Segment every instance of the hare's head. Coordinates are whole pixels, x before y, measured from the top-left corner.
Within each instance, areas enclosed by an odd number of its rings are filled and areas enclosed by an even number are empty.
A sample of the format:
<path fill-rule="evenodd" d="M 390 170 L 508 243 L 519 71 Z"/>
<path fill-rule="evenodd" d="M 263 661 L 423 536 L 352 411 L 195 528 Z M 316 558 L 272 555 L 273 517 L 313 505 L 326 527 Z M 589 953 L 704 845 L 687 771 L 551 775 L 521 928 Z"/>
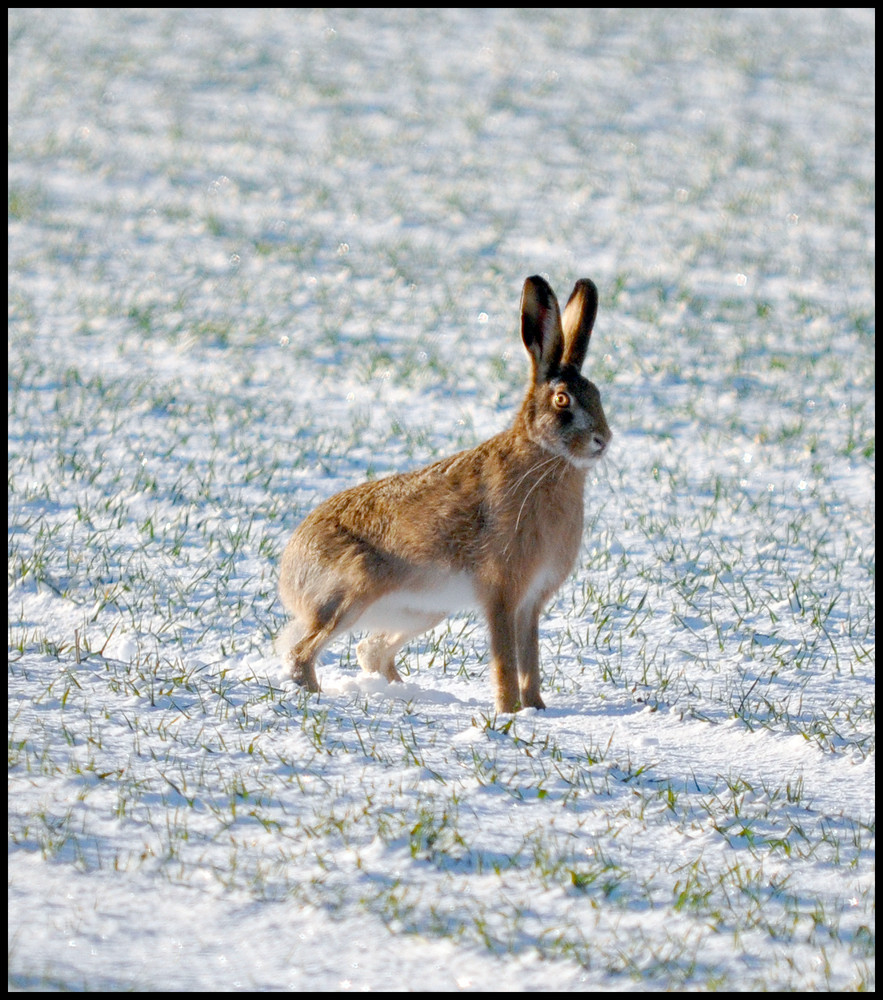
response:
<path fill-rule="evenodd" d="M 554 292 L 543 278 L 534 275 L 525 281 L 521 305 L 522 338 L 532 361 L 532 379 L 519 416 L 519 427 L 533 442 L 549 452 L 564 458 L 577 468 L 586 469 L 602 457 L 612 436 L 605 417 L 598 388 L 581 374 L 597 310 L 598 296 L 596 286 L 586 278 L 576 283 L 562 316 Z"/>

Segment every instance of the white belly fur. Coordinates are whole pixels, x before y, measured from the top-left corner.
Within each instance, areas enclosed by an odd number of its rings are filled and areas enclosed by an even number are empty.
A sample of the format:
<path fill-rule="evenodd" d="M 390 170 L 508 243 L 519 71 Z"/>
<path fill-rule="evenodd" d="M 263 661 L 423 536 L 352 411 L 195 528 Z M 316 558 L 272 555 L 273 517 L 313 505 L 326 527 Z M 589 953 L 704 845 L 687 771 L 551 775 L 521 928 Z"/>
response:
<path fill-rule="evenodd" d="M 464 573 L 449 575 L 419 588 L 395 590 L 386 594 L 370 605 L 350 627 L 352 631 L 365 630 L 392 633 L 418 631 L 455 612 L 476 610 L 479 606 L 471 577 Z"/>
<path fill-rule="evenodd" d="M 418 633 L 454 613 L 479 610 L 480 606 L 471 577 L 463 572 L 445 576 L 420 586 L 389 592 L 365 609 L 358 619 L 349 626 L 349 630 L 391 633 Z M 533 607 L 544 593 L 555 590 L 561 583 L 558 567 L 542 566 L 530 582 L 520 602 L 521 608 Z"/>

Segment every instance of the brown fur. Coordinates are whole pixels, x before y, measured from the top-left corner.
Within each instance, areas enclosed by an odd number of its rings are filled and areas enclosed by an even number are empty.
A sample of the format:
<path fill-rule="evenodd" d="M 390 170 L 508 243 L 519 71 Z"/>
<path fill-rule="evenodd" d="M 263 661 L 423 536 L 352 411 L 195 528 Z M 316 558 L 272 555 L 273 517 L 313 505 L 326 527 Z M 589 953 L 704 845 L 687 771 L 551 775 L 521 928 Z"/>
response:
<path fill-rule="evenodd" d="M 532 380 L 513 427 L 476 447 L 416 471 L 353 487 L 320 504 L 295 530 L 282 556 L 279 595 L 302 631 L 287 653 L 292 677 L 310 690 L 319 690 L 314 665 L 317 654 L 336 634 L 365 626 L 370 634 L 356 649 L 362 668 L 399 681 L 393 658 L 403 644 L 460 608 L 462 600 L 483 610 L 488 620 L 497 711 L 508 712 L 527 706 L 541 708 L 538 632 L 539 613 L 573 568 L 581 542 L 584 486 L 587 469 L 602 456 L 611 437 L 596 388 L 579 373 L 589 342 L 598 298 L 592 282 L 578 281 L 562 320 L 554 293 L 541 277 L 526 280 L 522 297 L 522 337 L 533 364 Z"/>

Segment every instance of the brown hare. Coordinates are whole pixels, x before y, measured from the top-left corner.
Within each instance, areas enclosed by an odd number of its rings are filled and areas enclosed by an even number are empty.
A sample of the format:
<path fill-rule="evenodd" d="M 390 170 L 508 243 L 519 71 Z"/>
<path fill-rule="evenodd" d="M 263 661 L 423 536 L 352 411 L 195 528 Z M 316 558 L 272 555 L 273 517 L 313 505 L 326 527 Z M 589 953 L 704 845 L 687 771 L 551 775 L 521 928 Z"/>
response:
<path fill-rule="evenodd" d="M 285 633 L 287 662 L 294 681 L 312 691 L 318 691 L 315 658 L 337 634 L 356 631 L 369 632 L 356 648 L 362 669 L 400 682 L 393 658 L 404 644 L 457 611 L 478 608 L 488 619 L 496 711 L 508 714 L 522 707 L 545 708 L 540 692 L 539 615 L 576 562 L 582 535 L 584 487 L 587 471 L 604 455 L 611 437 L 597 388 L 581 374 L 597 310 L 597 289 L 587 278 L 577 282 L 562 316 L 554 292 L 541 276 L 526 279 L 521 300 L 521 334 L 533 368 L 527 393 L 511 427 L 474 448 L 415 471 L 354 486 L 321 503 L 295 530 L 281 558 L 280 597 L 294 621 Z"/>

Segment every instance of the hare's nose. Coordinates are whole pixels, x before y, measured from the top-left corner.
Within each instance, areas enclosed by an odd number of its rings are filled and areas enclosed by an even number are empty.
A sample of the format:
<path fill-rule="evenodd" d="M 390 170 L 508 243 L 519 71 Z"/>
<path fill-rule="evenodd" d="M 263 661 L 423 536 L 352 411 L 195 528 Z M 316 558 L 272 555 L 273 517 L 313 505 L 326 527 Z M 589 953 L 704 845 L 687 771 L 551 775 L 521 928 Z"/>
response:
<path fill-rule="evenodd" d="M 601 456 L 608 446 L 611 436 L 609 432 L 606 435 L 599 432 L 592 433 L 593 455 L 597 456 Z"/>

